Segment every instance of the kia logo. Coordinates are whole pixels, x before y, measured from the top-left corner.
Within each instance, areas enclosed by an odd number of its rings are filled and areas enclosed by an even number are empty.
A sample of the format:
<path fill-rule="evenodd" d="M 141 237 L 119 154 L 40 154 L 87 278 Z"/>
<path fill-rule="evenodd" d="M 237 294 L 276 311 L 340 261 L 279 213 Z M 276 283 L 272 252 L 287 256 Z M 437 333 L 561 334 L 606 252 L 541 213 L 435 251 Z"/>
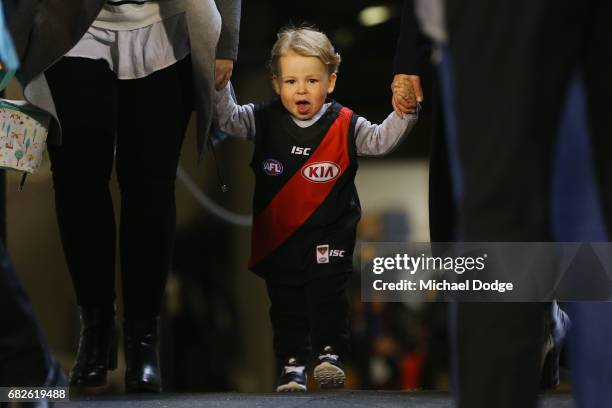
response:
<path fill-rule="evenodd" d="M 301 172 L 302 172 L 303 177 L 310 181 L 317 183 L 324 183 L 335 179 L 339 176 L 341 169 L 339 165 L 335 163 L 331 162 L 315 162 L 303 167 Z"/>

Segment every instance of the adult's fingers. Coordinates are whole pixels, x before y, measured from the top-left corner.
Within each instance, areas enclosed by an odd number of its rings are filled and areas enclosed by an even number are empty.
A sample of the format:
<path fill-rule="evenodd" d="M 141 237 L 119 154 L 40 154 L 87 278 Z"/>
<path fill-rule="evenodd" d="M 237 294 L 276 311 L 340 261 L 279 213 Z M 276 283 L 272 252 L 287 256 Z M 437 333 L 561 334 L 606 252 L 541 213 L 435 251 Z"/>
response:
<path fill-rule="evenodd" d="M 411 83 L 417 99 L 417 102 L 421 103 L 424 100 L 423 93 L 421 85 L 420 77 L 415 75 L 411 75 L 407 77 Z"/>

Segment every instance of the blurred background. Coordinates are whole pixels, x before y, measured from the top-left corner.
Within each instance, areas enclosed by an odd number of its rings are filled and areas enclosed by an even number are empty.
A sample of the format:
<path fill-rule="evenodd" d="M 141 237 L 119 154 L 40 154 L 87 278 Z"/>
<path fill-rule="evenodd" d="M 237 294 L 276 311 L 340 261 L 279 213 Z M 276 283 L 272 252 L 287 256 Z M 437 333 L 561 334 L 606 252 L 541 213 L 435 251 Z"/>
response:
<path fill-rule="evenodd" d="M 222 391 L 261 392 L 272 391 L 275 378 L 267 297 L 263 281 L 247 270 L 251 229 L 230 224 L 210 214 L 181 183 L 177 181 L 177 236 L 173 269 L 167 286 L 166 303 L 162 326 L 163 340 L 162 358 L 165 387 L 168 391 Z M 273 97 L 265 64 L 279 28 L 287 24 L 311 23 L 327 33 L 343 58 L 333 98 L 373 122 L 380 123 L 391 111 L 392 64 L 399 31 L 402 1 L 289 2 L 269 0 L 243 2 L 239 57 L 232 79 L 240 103 L 263 101 Z M 361 303 L 358 271 L 353 275 L 352 312 L 353 350 L 347 365 L 348 387 L 366 389 L 448 389 L 448 358 L 444 304 Z M 47 159 L 37 174 L 30 176 L 23 191 L 17 192 L 19 175 L 7 174 L 7 206 L 8 249 L 29 293 L 50 345 L 66 369 L 72 365 L 77 345 L 79 326 L 76 304 L 62 252 L 55 216 L 49 164 Z M 425 241 L 429 239 L 427 209 L 429 139 L 434 127 L 428 102 L 432 77 L 426 72 L 423 77 L 425 101 L 419 122 L 405 143 L 387 157 L 361 160 L 356 183 L 364 209 L 358 239 L 369 241 Z M 249 163 L 253 148 L 245 141 L 225 140 L 216 149 L 221 172 L 230 190 L 226 193 L 221 193 L 211 153 L 197 164 L 194 127 L 192 122 L 184 145 L 181 165 L 203 192 L 225 208 L 239 214 L 250 215 L 253 181 Z M 111 375 L 110 391 L 121 391 L 124 368 L 121 364 Z M 20 89 L 14 82 L 7 91 L 8 99 L 20 99 Z M 114 184 L 115 209 L 119 208 L 118 193 Z M 82 135 L 85 147 L 88 135 Z M 118 306 L 121 317 L 120 292 Z"/>

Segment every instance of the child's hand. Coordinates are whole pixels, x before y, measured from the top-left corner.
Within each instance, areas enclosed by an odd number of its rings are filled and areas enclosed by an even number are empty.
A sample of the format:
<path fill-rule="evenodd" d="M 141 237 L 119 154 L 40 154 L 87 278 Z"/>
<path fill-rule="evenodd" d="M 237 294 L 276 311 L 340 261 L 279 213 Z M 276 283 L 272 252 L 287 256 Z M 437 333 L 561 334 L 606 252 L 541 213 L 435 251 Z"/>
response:
<path fill-rule="evenodd" d="M 393 92 L 392 101 L 392 105 L 397 115 L 401 118 L 403 118 L 403 114 L 416 112 L 417 104 L 423 100 L 419 77 L 414 75 L 396 74 L 391 87 Z"/>

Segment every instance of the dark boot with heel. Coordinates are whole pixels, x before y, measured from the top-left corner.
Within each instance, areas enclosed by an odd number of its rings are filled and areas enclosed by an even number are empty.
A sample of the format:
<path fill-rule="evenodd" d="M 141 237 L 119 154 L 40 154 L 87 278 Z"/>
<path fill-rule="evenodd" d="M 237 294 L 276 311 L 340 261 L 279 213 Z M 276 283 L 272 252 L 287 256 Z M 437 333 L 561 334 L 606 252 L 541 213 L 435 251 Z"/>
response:
<path fill-rule="evenodd" d="M 158 347 L 159 329 L 158 318 L 143 320 L 126 320 L 124 324 L 124 337 L 126 369 L 125 381 L 126 391 L 132 393 L 158 393 L 162 391 L 162 383 L 159 365 L 159 354 Z"/>
<path fill-rule="evenodd" d="M 70 386 L 96 387 L 105 385 L 107 381 L 107 371 L 116 369 L 117 363 L 117 340 L 115 322 L 115 311 L 113 307 L 108 308 L 80 308 L 81 328 L 78 350 L 75 364 L 70 373 Z"/>

